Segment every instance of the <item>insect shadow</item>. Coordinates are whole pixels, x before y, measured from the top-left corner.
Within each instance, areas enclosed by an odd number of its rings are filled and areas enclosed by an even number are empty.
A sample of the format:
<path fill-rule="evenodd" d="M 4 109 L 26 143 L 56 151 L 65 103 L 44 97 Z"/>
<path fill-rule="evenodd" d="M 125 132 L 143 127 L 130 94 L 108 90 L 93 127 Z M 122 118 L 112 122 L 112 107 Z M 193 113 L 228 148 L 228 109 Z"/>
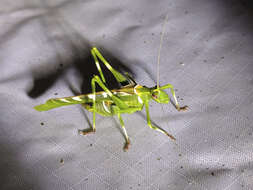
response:
<path fill-rule="evenodd" d="M 31 89 L 27 91 L 28 96 L 32 98 L 36 98 L 40 96 L 53 86 L 57 80 L 63 79 L 68 85 L 70 89 L 75 95 L 82 94 L 91 93 L 92 88 L 91 87 L 91 80 L 94 75 L 100 75 L 97 69 L 91 54 L 89 52 L 92 46 L 87 45 L 83 48 L 78 48 L 73 46 L 72 49 L 73 55 L 71 60 L 67 62 L 59 61 L 61 63 L 56 63 L 57 67 L 53 70 L 51 70 L 46 73 L 38 75 L 38 71 L 34 73 L 33 85 Z M 103 54 L 111 65 L 117 70 L 123 73 L 126 72 L 134 77 L 135 75 L 133 71 L 129 67 L 110 52 L 101 47 L 98 48 L 103 52 Z M 106 86 L 110 89 L 120 88 L 119 84 L 109 70 L 102 64 L 101 65 L 103 72 L 106 79 Z M 81 77 L 77 80 L 81 81 L 77 90 L 73 87 L 77 85 L 72 85 L 70 80 L 66 77 L 66 73 L 71 69 L 75 71 L 72 73 L 73 77 Z M 96 91 L 102 91 L 102 89 L 98 86 L 96 86 Z"/>

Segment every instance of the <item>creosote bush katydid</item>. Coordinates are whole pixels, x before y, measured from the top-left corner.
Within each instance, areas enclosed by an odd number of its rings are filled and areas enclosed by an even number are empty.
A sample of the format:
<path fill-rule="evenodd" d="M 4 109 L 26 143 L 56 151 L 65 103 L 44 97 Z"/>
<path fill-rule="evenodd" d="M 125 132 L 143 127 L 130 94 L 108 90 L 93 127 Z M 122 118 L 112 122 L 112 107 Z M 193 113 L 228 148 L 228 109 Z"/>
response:
<path fill-rule="evenodd" d="M 168 88 L 170 89 L 175 102 L 176 109 L 179 111 L 187 109 L 187 106 L 181 107 L 179 105 L 172 84 L 167 84 L 163 86 L 156 86 L 149 88 L 138 84 L 130 77 L 128 73 L 122 74 L 116 70 L 109 64 L 96 47 L 91 48 L 91 53 L 93 57 L 100 76 L 96 75 L 92 78 L 91 83 L 92 89 L 92 93 L 69 97 L 51 99 L 47 100 L 45 104 L 38 105 L 34 107 L 37 111 L 46 111 L 55 108 L 75 104 L 81 104 L 84 108 L 93 113 L 93 125 L 90 129 L 86 130 L 79 130 L 79 134 L 84 135 L 91 133 L 96 131 L 95 122 L 96 117 L 96 113 L 97 113 L 103 116 L 110 116 L 117 115 L 124 133 L 125 140 L 124 151 L 126 151 L 129 147 L 130 141 L 126 131 L 124 123 L 121 114 L 126 113 L 130 114 L 143 109 L 145 105 L 148 126 L 153 129 L 163 133 L 168 136 L 175 141 L 175 137 L 174 137 L 161 128 L 154 125 L 151 122 L 149 111 L 149 101 L 154 100 L 159 103 L 165 104 L 169 103 L 170 99 L 168 95 L 164 90 Z M 109 90 L 106 85 L 106 81 L 100 66 L 99 60 L 110 70 L 113 75 L 120 84 L 121 87 L 118 89 Z M 96 92 L 96 85 L 99 85 L 104 91 Z"/>

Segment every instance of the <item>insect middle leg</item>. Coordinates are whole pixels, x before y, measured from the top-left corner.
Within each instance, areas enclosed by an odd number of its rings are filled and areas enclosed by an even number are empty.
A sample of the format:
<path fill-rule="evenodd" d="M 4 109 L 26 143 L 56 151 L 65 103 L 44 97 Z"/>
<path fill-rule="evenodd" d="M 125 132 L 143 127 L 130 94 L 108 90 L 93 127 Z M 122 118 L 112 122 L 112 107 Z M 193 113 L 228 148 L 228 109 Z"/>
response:
<path fill-rule="evenodd" d="M 129 147 L 130 143 L 130 141 L 126 131 L 124 123 L 120 113 L 117 114 L 117 115 L 119 119 L 121 127 L 122 127 L 124 133 L 125 139 L 126 141 L 123 149 L 125 150 L 123 151 L 127 151 Z"/>

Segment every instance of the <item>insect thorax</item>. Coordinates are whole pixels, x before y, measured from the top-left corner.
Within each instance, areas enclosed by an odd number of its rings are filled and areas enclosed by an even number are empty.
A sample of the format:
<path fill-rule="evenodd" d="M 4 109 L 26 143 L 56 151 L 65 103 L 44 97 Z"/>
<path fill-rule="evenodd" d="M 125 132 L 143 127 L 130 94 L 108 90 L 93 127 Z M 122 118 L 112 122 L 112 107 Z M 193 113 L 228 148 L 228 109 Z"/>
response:
<path fill-rule="evenodd" d="M 105 98 L 103 98 L 99 96 L 96 97 L 96 105 L 95 112 L 103 116 L 110 116 L 114 115 L 118 113 L 134 113 L 132 112 L 140 111 L 143 107 L 143 102 L 141 98 L 136 94 L 129 93 L 123 92 L 113 92 L 113 94 L 122 100 L 128 107 L 128 109 L 123 109 L 118 107 L 109 97 Z M 88 102 L 90 103 L 84 103 L 83 105 L 88 111 L 93 112 L 93 102 Z"/>

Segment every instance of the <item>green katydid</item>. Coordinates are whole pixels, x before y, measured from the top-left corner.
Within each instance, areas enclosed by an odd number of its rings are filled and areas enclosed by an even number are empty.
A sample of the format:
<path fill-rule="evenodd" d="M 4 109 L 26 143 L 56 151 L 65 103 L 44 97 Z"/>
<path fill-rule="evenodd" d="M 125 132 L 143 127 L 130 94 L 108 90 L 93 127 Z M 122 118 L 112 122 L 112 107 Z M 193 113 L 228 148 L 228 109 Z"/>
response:
<path fill-rule="evenodd" d="M 92 78 L 91 83 L 92 89 L 92 93 L 75 96 L 60 98 L 56 98 L 47 100 L 45 104 L 43 104 L 33 107 L 38 111 L 46 111 L 55 108 L 63 106 L 77 104 L 81 104 L 84 108 L 93 113 L 93 124 L 91 128 L 87 130 L 79 130 L 79 135 L 85 135 L 89 133 L 94 133 L 96 130 L 95 124 L 96 114 L 97 113 L 103 116 L 110 116 L 117 115 L 121 126 L 123 130 L 124 136 L 126 141 L 123 149 L 125 152 L 128 148 L 130 143 L 121 114 L 126 113 L 130 114 L 142 110 L 145 105 L 148 126 L 153 129 L 165 134 L 172 139 L 175 140 L 175 137 L 168 133 L 163 129 L 152 124 L 149 113 L 149 101 L 152 99 L 159 103 L 165 104 L 169 103 L 170 99 L 168 95 L 164 90 L 168 88 L 170 89 L 175 102 L 176 109 L 179 111 L 183 111 L 187 110 L 188 106 L 180 107 L 176 97 L 174 89 L 171 84 L 167 84 L 163 86 L 159 86 L 159 72 L 160 54 L 164 35 L 165 23 L 168 18 L 167 14 L 163 27 L 163 29 L 160 41 L 159 53 L 158 54 L 157 81 L 157 85 L 150 88 L 143 86 L 137 84 L 128 73 L 122 74 L 113 68 L 97 49 L 96 47 L 91 48 L 91 53 L 94 59 L 97 68 L 99 72 L 100 76 L 96 75 Z M 119 83 L 122 87 L 118 89 L 109 90 L 106 85 L 106 81 L 100 66 L 99 60 L 107 67 Z M 105 91 L 96 92 L 96 83 Z"/>
<path fill-rule="evenodd" d="M 96 131 L 95 124 L 95 117 L 97 113 L 103 116 L 110 116 L 117 115 L 121 126 L 123 130 L 126 141 L 124 147 L 124 152 L 129 148 L 130 141 L 125 128 L 124 123 L 122 119 L 121 114 L 126 113 L 130 114 L 142 110 L 145 105 L 147 119 L 147 123 L 149 127 L 153 129 L 163 133 L 168 136 L 175 141 L 175 138 L 164 130 L 152 124 L 149 113 L 149 101 L 152 99 L 159 103 L 167 104 L 170 100 L 167 94 L 164 89 L 170 88 L 172 94 L 175 101 L 175 105 L 178 111 L 185 110 L 187 109 L 187 106 L 181 107 L 179 106 L 172 84 L 167 84 L 163 86 L 157 86 L 150 88 L 143 86 L 139 85 L 126 73 L 124 75 L 117 71 L 109 64 L 96 47 L 91 48 L 91 52 L 100 75 L 100 78 L 97 74 L 92 78 L 91 83 L 92 89 L 92 93 L 75 96 L 60 98 L 56 98 L 47 100 L 45 104 L 43 104 L 33 107 L 38 111 L 46 111 L 55 108 L 68 105 L 77 104 L 82 104 L 84 108 L 89 111 L 93 112 L 93 126 L 88 130 L 79 130 L 79 134 L 84 135 L 91 133 Z M 121 88 L 117 89 L 109 90 L 106 86 L 106 81 L 100 66 L 98 58 L 111 72 L 116 79 L 122 86 Z M 96 92 L 96 83 L 105 91 Z"/>

